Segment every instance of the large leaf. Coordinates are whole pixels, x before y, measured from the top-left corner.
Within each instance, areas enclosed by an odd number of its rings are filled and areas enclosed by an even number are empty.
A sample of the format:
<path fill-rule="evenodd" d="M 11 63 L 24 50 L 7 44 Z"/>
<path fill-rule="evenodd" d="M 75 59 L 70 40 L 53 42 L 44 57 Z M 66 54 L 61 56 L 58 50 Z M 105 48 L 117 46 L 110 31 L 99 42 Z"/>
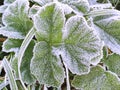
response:
<path fill-rule="evenodd" d="M 11 38 L 19 38 L 21 39 L 22 37 L 22 40 L 31 28 L 33 25 L 32 26 L 32 21 L 28 18 L 28 14 L 29 4 L 28 0 L 21 0 L 23 1 L 19 0 L 16 0 L 16 1 L 9 5 L 8 7 L 3 14 L 2 21 L 3 19 L 3 25 L 4 23 L 5 27 L 0 28 L 0 34 L 4 34 L 2 35 L 7 36 Z M 13 34 L 17 34 L 16 36 Z"/>
<path fill-rule="evenodd" d="M 120 47 L 120 17 L 118 16 L 98 16 L 100 17 L 96 17 L 94 20 L 96 31 L 100 34 L 100 38 L 104 41 L 105 45 L 109 47 L 114 53 L 120 54 L 120 49 L 119 51 Z"/>
<path fill-rule="evenodd" d="M 62 39 L 62 31 L 65 20 L 65 17 L 63 12 L 59 5 L 55 3 L 50 3 L 52 4 L 46 5 L 47 6 L 41 8 L 35 16 L 33 20 L 34 20 L 34 24 L 37 31 L 37 32 L 36 36 L 37 40 L 42 41 L 40 40 L 44 41 L 43 40 L 47 42 L 50 42 L 51 46 L 53 44 L 61 43 Z"/>
<path fill-rule="evenodd" d="M 114 54 L 112 55 L 107 56 L 109 57 L 104 57 L 102 60 L 103 63 L 107 66 L 108 70 L 109 70 L 115 73 L 119 76 L 120 76 L 120 55 Z"/>
<path fill-rule="evenodd" d="M 93 29 L 88 26 L 84 18 L 79 16 L 74 16 L 70 18 L 67 22 L 65 26 L 64 37 L 63 35 L 64 43 L 65 43 L 62 48 L 64 48 L 63 51 L 63 53 L 61 53 L 64 63 L 65 63 L 72 73 L 77 74 L 81 74 L 88 73 L 89 71 L 89 66 L 91 62 L 92 59 L 99 56 L 100 55 L 101 55 L 102 44 L 100 40 L 96 34 Z M 92 63 L 96 65 L 99 62 L 101 58 L 100 56 L 98 59 L 97 57 L 97 63 L 92 61 Z"/>
<path fill-rule="evenodd" d="M 51 50 L 52 48 L 49 44 L 43 41 L 40 42 L 36 44 L 33 53 L 34 51 L 34 55 L 31 62 L 31 71 L 35 76 L 40 83 L 40 84 L 44 84 L 48 86 L 52 86 L 59 87 L 64 81 L 64 69 L 63 71 L 61 60 L 52 54 Z"/>
<path fill-rule="evenodd" d="M 33 56 L 33 51 L 32 53 L 35 44 L 34 41 L 31 41 L 31 42 L 27 48 L 24 55 L 21 65 L 20 69 L 21 71 L 22 78 L 23 82 L 27 84 L 31 84 L 34 83 L 35 79 L 33 75 L 31 74 L 30 67 L 31 60 Z M 12 64 L 14 71 L 15 69 L 16 77 L 18 77 L 18 63 L 19 63 L 17 58 L 15 55 L 15 59 L 14 57 Z M 20 48 L 20 47 L 21 46 L 17 47 Z"/>
<path fill-rule="evenodd" d="M 79 75 L 75 76 L 75 77 L 73 81 L 72 80 L 72 85 L 76 88 L 82 90 L 119 90 L 120 88 L 120 81 L 118 77 L 117 78 L 116 74 L 112 73 L 113 72 L 106 71 L 102 68 L 100 66 L 96 66 L 96 67 L 91 68 L 91 70 L 89 74 L 78 76 Z"/>

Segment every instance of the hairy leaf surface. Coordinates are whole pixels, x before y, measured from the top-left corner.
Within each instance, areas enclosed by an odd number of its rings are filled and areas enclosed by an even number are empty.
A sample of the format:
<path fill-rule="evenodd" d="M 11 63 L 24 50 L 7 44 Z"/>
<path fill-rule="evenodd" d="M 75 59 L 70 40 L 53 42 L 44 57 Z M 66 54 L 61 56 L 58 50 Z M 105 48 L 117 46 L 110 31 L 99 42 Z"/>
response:
<path fill-rule="evenodd" d="M 63 60 L 72 73 L 77 74 L 81 74 L 90 72 L 89 71 L 89 66 L 91 62 L 91 58 L 92 59 L 100 55 L 101 55 L 102 44 L 100 40 L 96 34 L 95 34 L 94 30 L 87 25 L 87 23 L 83 17 L 78 16 L 74 16 L 70 18 L 67 22 L 65 26 L 64 34 L 63 37 L 65 45 L 64 43 L 63 48 L 64 48 L 63 51 L 62 56 Z M 97 58 L 98 62 L 100 61 L 100 58 Z"/>
<path fill-rule="evenodd" d="M 33 53 L 34 51 L 34 53 L 31 63 L 31 71 L 35 76 L 40 83 L 40 84 L 44 84 L 48 86 L 53 86 L 58 87 L 63 83 L 64 79 L 64 71 L 62 65 L 61 60 L 52 54 L 51 49 L 52 49 L 50 45 L 47 43 L 43 41 L 40 42 L 36 44 Z"/>
<path fill-rule="evenodd" d="M 120 17 L 118 16 L 107 16 L 109 17 L 105 16 L 100 16 L 102 17 L 97 17 L 94 21 L 94 22 L 96 26 L 95 27 L 99 34 L 100 34 L 100 38 L 104 41 L 105 45 L 106 46 L 107 46 L 115 53 L 119 54 L 120 56 L 120 49 L 119 51 L 120 47 Z"/>
<path fill-rule="evenodd" d="M 33 25 L 32 26 L 32 21 L 28 18 L 28 14 L 29 4 L 28 0 L 21 0 L 23 1 L 19 0 L 16 0 L 16 1 L 9 5 L 8 7 L 3 14 L 2 21 L 3 19 L 3 25 L 4 23 L 5 27 L 0 29 L 0 34 L 4 34 L 2 35 L 7 36 L 11 38 L 17 38 L 21 39 L 21 38 L 23 39 L 28 32 L 32 27 Z M 16 33 L 17 35 L 15 36 L 14 34 Z"/>
<path fill-rule="evenodd" d="M 91 70 L 89 74 L 78 76 L 77 74 L 72 82 L 72 84 L 75 88 L 83 90 L 119 90 L 120 88 L 120 81 L 116 74 L 112 73 L 113 72 L 106 71 L 102 68 L 100 66 L 96 66 L 96 67 L 91 68 Z"/>
<path fill-rule="evenodd" d="M 107 66 L 108 70 L 109 70 L 115 73 L 119 76 L 120 76 L 120 56 L 116 54 L 112 54 L 114 55 L 109 55 L 108 57 L 104 57 L 102 60 L 103 63 Z"/>
<path fill-rule="evenodd" d="M 61 43 L 62 39 L 62 30 L 64 25 L 65 19 L 64 13 L 63 12 L 61 8 L 58 4 L 54 3 L 47 5 L 46 6 L 41 8 L 38 12 L 37 15 L 35 15 L 34 19 L 33 19 L 35 27 L 37 31 L 37 32 L 36 36 L 37 40 L 41 41 L 45 41 L 50 43 L 51 45 L 57 43 L 55 44 L 60 43 Z"/>

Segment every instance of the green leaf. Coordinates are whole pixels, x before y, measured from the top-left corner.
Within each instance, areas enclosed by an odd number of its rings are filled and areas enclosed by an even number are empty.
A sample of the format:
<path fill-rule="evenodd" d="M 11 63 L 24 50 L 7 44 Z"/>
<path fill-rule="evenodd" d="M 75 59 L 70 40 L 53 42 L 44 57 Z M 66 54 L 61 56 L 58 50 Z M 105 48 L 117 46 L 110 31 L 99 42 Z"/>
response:
<path fill-rule="evenodd" d="M 29 12 L 29 16 L 32 18 L 33 18 L 35 14 L 39 11 L 40 7 L 39 5 L 34 5 L 30 8 Z"/>
<path fill-rule="evenodd" d="M 88 26 L 86 20 L 82 17 L 78 16 L 74 16 L 70 18 L 67 22 L 65 26 L 64 34 L 63 37 L 64 41 L 63 50 L 61 54 L 64 62 L 67 66 L 67 68 L 69 68 L 71 72 L 75 74 L 80 74 L 78 75 L 82 74 L 90 72 L 89 71 L 89 69 L 91 62 L 92 59 L 99 56 L 100 54 L 101 56 L 102 44 L 100 40 L 94 30 Z M 92 61 L 93 66 L 94 65 L 98 65 L 96 64 L 99 62 L 100 62 L 101 57 L 97 59 L 97 63 Z"/>
<path fill-rule="evenodd" d="M 4 0 L 4 4 L 10 4 L 14 2 L 15 1 L 17 0 Z"/>
<path fill-rule="evenodd" d="M 116 74 L 113 73 L 109 71 L 105 71 L 104 69 L 99 66 L 95 66 L 97 67 L 92 67 L 90 73 L 85 75 L 81 75 L 81 76 L 76 75 L 73 81 L 72 82 L 72 86 L 73 86 L 78 89 L 83 90 L 119 90 L 120 88 L 120 81 Z"/>
<path fill-rule="evenodd" d="M 22 60 L 21 67 L 20 68 L 23 82 L 27 84 L 31 84 L 35 82 L 35 79 L 33 75 L 31 74 L 30 67 L 31 60 L 33 56 L 33 51 L 32 53 L 35 43 L 36 42 L 32 41 L 31 42 L 27 48 L 24 54 L 24 56 Z M 17 78 L 18 76 L 18 63 L 19 63 L 16 55 L 12 62 L 12 66 L 15 71 L 16 75 Z"/>
<path fill-rule="evenodd" d="M 60 6 L 58 6 L 60 5 L 56 3 L 52 3 L 43 7 L 38 11 L 37 15 L 35 15 L 34 20 L 33 18 L 35 29 L 36 27 L 37 32 L 36 36 L 37 40 L 41 41 L 45 41 L 50 43 L 51 45 L 59 43 L 61 43 L 62 39 L 62 30 L 64 25 L 65 19 L 64 13 Z"/>
<path fill-rule="evenodd" d="M 102 59 L 102 62 L 107 66 L 108 70 L 109 70 L 115 73 L 119 76 L 120 76 L 120 55 L 114 54 L 113 55 L 109 55 L 108 57 Z"/>
<path fill-rule="evenodd" d="M 32 75 L 33 73 L 35 77 L 36 77 L 40 84 L 44 84 L 48 86 L 50 86 L 59 87 L 64 81 L 64 76 L 65 78 L 64 71 L 62 65 L 61 60 L 55 56 L 53 54 L 51 51 L 52 47 L 47 43 L 43 41 L 42 41 L 38 43 L 37 43 L 34 48 L 33 53 L 34 51 L 33 57 L 31 63 L 31 69 Z"/>
<path fill-rule="evenodd" d="M 9 63 L 6 58 L 4 58 L 2 64 L 3 62 L 3 66 L 5 70 L 7 76 L 10 84 L 10 88 L 13 90 L 18 90 L 18 89 L 15 79 L 14 74 L 13 76 L 11 65 L 10 67 Z"/>
<path fill-rule="evenodd" d="M 42 6 L 44 6 L 44 5 L 53 1 L 55 0 L 31 0 L 37 3 Z"/>
<path fill-rule="evenodd" d="M 16 1 L 9 5 L 8 7 L 3 14 L 2 21 L 3 19 L 3 25 L 4 23 L 5 27 L 0 28 L 0 34 L 5 35 L 3 36 L 8 36 L 10 38 L 16 38 L 23 39 L 28 32 L 32 27 L 32 25 L 33 27 L 32 22 L 28 17 L 29 4 L 28 0 L 22 0 L 22 1 L 20 0 L 16 0 Z"/>
<path fill-rule="evenodd" d="M 97 29 L 96 30 L 99 34 L 100 38 L 104 41 L 105 45 L 106 46 L 111 49 L 114 53 L 116 53 L 120 55 L 120 49 L 119 51 L 120 47 L 120 28 L 119 30 L 120 26 L 120 17 L 118 16 L 109 16 L 105 15 L 107 16 L 100 16 L 95 18 L 94 21 L 95 25 L 93 26 Z"/>
<path fill-rule="evenodd" d="M 14 52 L 18 53 L 18 51 L 20 47 L 23 40 L 16 39 L 12 39 L 8 38 L 7 40 L 3 42 L 3 46 L 2 47 L 3 51 L 8 52 Z"/>
<path fill-rule="evenodd" d="M 69 6 L 73 8 L 74 11 L 75 9 L 75 13 L 77 10 L 77 13 L 81 12 L 86 13 L 90 10 L 90 6 L 89 5 L 88 0 L 63 0 L 62 2 L 69 5 Z M 60 1 L 62 0 L 58 0 Z"/>

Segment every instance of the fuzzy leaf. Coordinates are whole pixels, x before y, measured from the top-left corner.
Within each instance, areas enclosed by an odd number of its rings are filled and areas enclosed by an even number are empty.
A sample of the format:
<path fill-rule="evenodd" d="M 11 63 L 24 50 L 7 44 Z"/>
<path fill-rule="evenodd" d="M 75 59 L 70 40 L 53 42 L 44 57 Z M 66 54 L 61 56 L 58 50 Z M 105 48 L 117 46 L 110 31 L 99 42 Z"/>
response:
<path fill-rule="evenodd" d="M 100 38 L 104 41 L 105 45 L 106 46 L 111 49 L 114 53 L 116 53 L 120 55 L 120 49 L 119 51 L 120 47 L 120 17 L 118 16 L 99 16 L 101 17 L 97 17 L 94 19 L 95 27 L 96 29 L 99 34 Z"/>
<path fill-rule="evenodd" d="M 22 79 L 24 83 L 29 84 L 35 83 L 34 82 L 35 80 L 32 74 L 31 75 L 30 66 L 31 60 L 33 56 L 33 52 L 32 52 L 35 44 L 34 41 L 31 41 L 31 42 L 27 48 L 24 55 L 21 65 L 20 69 L 21 71 Z M 14 71 L 15 69 L 16 77 L 18 77 L 18 60 L 16 56 L 13 60 L 12 64 Z M 20 47 L 20 46 L 19 45 L 19 47 Z"/>
<path fill-rule="evenodd" d="M 120 76 L 120 55 L 114 54 L 113 55 L 109 55 L 109 56 L 102 59 L 102 62 L 107 66 L 108 70 L 109 70 L 115 73 L 119 76 Z"/>
<path fill-rule="evenodd" d="M 39 5 L 34 5 L 30 8 L 29 12 L 29 16 L 33 18 L 35 14 L 39 11 L 40 7 Z"/>
<path fill-rule="evenodd" d="M 60 6 L 56 3 L 52 3 L 43 7 L 38 11 L 37 15 L 35 15 L 34 20 L 33 18 L 35 29 L 36 27 L 37 32 L 36 36 L 37 40 L 42 41 L 40 40 L 44 41 L 43 40 L 47 42 L 51 42 L 49 43 L 54 44 L 61 43 L 62 39 L 62 31 L 65 20 L 65 17 L 63 12 Z"/>
<path fill-rule="evenodd" d="M 15 39 L 9 39 L 9 38 L 4 42 L 2 48 L 3 46 L 2 50 L 3 48 L 3 51 L 8 52 L 18 52 L 20 46 L 23 40 Z"/>
<path fill-rule="evenodd" d="M 15 1 L 17 0 L 4 0 L 4 4 L 10 4 L 14 2 Z"/>
<path fill-rule="evenodd" d="M 80 74 L 78 75 L 82 74 L 90 72 L 89 71 L 89 66 L 91 62 L 92 59 L 99 56 L 100 55 L 101 55 L 102 44 L 100 40 L 96 34 L 93 29 L 88 26 L 87 23 L 83 17 L 78 16 L 74 16 L 70 18 L 67 22 L 65 26 L 64 37 L 63 35 L 64 43 L 65 43 L 62 48 L 64 48 L 61 54 L 64 62 L 67 66 L 67 68 L 69 68 L 71 72 L 75 74 Z M 99 62 L 101 58 L 97 58 L 98 62 Z M 92 62 L 93 64 L 93 61 Z M 96 61 L 95 62 L 96 64 Z"/>
<path fill-rule="evenodd" d="M 31 0 L 37 3 L 42 6 L 43 6 L 48 3 L 52 2 L 54 0 Z"/>
<path fill-rule="evenodd" d="M 106 71 L 102 68 L 100 66 L 96 66 L 96 67 L 91 68 L 91 70 L 89 74 L 79 76 L 77 75 L 72 82 L 72 86 L 73 86 L 78 89 L 83 90 L 119 90 L 120 88 L 120 81 L 116 74 L 112 73 L 113 72 Z"/>
<path fill-rule="evenodd" d="M 64 81 L 64 69 L 63 71 L 61 60 L 52 54 L 51 50 L 52 48 L 49 44 L 43 41 L 40 42 L 35 45 L 33 52 L 34 52 L 34 53 L 31 63 L 31 70 L 32 74 L 36 77 L 40 84 L 44 84 L 48 86 L 52 86 L 59 87 Z"/>
<path fill-rule="evenodd" d="M 2 35 L 7 36 L 11 38 L 16 38 L 23 39 L 28 32 L 32 27 L 33 25 L 32 26 L 32 21 L 28 18 L 28 14 L 29 4 L 28 0 L 21 0 L 23 1 L 19 0 L 16 0 L 16 1 L 9 5 L 8 7 L 3 14 L 2 21 L 3 19 L 3 23 L 5 26 L 4 28 L 0 28 L 0 34 L 4 34 Z M 16 36 L 13 34 L 17 34 Z"/>
<path fill-rule="evenodd" d="M 6 9 L 8 5 L 1 5 L 0 8 L 0 13 L 4 13 L 4 12 Z"/>
<path fill-rule="evenodd" d="M 63 0 L 62 2 L 69 5 L 71 7 L 76 11 L 78 12 L 82 12 L 85 13 L 89 11 L 90 9 L 89 5 L 88 0 Z M 62 0 L 60 0 L 60 1 L 61 1 Z"/>

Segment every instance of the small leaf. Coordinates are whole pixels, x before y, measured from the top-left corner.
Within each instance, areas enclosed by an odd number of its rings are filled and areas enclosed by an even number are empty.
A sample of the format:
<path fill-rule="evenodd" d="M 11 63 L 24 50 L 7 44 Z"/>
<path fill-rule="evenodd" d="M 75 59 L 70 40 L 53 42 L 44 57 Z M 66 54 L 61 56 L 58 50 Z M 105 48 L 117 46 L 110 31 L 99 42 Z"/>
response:
<path fill-rule="evenodd" d="M 0 13 L 4 13 L 4 12 L 6 9 L 8 5 L 1 5 L 0 8 Z"/>
<path fill-rule="evenodd" d="M 48 86 L 50 86 L 59 87 L 64 81 L 64 76 L 65 78 L 64 71 L 62 65 L 61 60 L 52 54 L 51 49 L 52 49 L 50 45 L 49 47 L 49 44 L 43 41 L 40 42 L 35 45 L 33 52 L 34 52 L 34 53 L 31 63 L 31 70 L 32 74 L 36 77 L 40 84 L 44 84 Z"/>
<path fill-rule="evenodd" d="M 89 67 L 92 59 L 100 55 L 101 55 L 102 45 L 101 41 L 100 40 L 96 34 L 93 29 L 88 26 L 87 23 L 83 17 L 78 16 L 74 16 L 70 18 L 67 22 L 65 26 L 65 29 L 63 37 L 64 41 L 65 44 L 64 44 L 62 48 L 63 48 L 63 50 L 61 54 L 64 62 L 67 66 L 67 68 L 69 68 L 71 72 L 75 74 L 80 74 L 78 75 L 82 74 L 90 72 L 89 71 Z M 94 62 L 97 64 L 100 60 L 102 58 L 97 58 L 98 62 L 96 63 L 96 61 Z"/>
<path fill-rule="evenodd" d="M 74 8 L 72 9 L 78 12 L 81 12 L 85 13 L 89 11 L 90 9 L 89 5 L 88 0 L 63 0 L 62 2 L 69 5 L 71 8 Z M 60 1 L 61 1 L 62 0 L 60 0 Z"/>
<path fill-rule="evenodd" d="M 113 55 L 109 55 L 108 57 L 102 59 L 102 62 L 107 66 L 108 70 L 109 70 L 115 73 L 119 76 L 120 76 L 120 55 L 114 54 Z"/>
<path fill-rule="evenodd" d="M 37 3 L 42 6 L 43 6 L 48 3 L 52 2 L 54 0 L 31 0 Z"/>
<path fill-rule="evenodd" d="M 106 71 L 102 68 L 99 66 L 95 66 L 97 67 L 92 67 L 90 73 L 85 75 L 81 75 L 81 76 L 76 75 L 73 81 L 72 82 L 72 86 L 73 86 L 78 89 L 83 90 L 119 90 L 120 88 L 120 81 L 116 74 L 112 73 L 113 72 Z"/>
<path fill-rule="evenodd" d="M 15 78 L 12 72 L 12 69 L 8 62 L 6 58 L 4 58 L 2 63 L 5 70 L 7 76 L 9 80 L 10 86 L 11 89 L 14 90 L 18 90 L 17 84 L 16 83 Z"/>
<path fill-rule="evenodd" d="M 4 40 L 3 47 L 2 45 L 3 49 L 2 47 L 3 51 L 8 52 L 14 52 L 18 53 L 18 51 L 23 40 L 16 39 L 12 39 L 8 38 L 5 42 Z"/>
<path fill-rule="evenodd" d="M 33 18 L 36 13 L 38 12 L 41 7 L 38 5 L 34 5 L 30 8 L 29 12 L 29 16 Z"/>
<path fill-rule="evenodd" d="M 16 1 L 9 5 L 8 7 L 3 14 L 2 21 L 3 19 L 3 23 L 5 26 L 5 28 L 0 29 L 0 34 L 2 34 L 11 38 L 16 38 L 23 39 L 28 32 L 32 27 L 32 25 L 33 27 L 32 22 L 28 17 L 29 4 L 28 0 L 21 0 L 23 1 L 19 0 L 16 0 Z M 14 33 L 18 34 L 15 36 Z M 6 35 L 4 34 L 7 33 Z M 2 30 L 4 31 L 1 31 Z"/>
<path fill-rule="evenodd" d="M 4 0 L 4 4 L 10 4 L 14 2 L 15 1 L 17 0 Z"/>
<path fill-rule="evenodd" d="M 106 16 L 108 15 L 104 16 L 96 17 L 94 20 L 95 25 L 93 26 L 97 29 L 96 30 L 99 34 L 100 38 L 104 41 L 105 45 L 106 46 L 111 49 L 114 53 L 116 53 L 120 55 L 120 49 L 119 51 L 120 47 L 120 34 L 119 36 L 120 32 L 120 28 L 119 30 L 120 26 L 120 17 L 118 16 Z"/>
<path fill-rule="evenodd" d="M 36 36 L 37 40 L 41 41 L 45 40 L 43 41 L 50 42 L 52 44 L 54 44 L 61 43 L 62 39 L 62 30 L 64 25 L 65 19 L 64 13 L 60 6 L 56 3 L 52 3 L 50 4 L 49 4 L 43 7 L 38 11 L 37 15 L 35 15 L 34 20 L 33 18 L 35 29 L 36 27 L 37 32 Z"/>

